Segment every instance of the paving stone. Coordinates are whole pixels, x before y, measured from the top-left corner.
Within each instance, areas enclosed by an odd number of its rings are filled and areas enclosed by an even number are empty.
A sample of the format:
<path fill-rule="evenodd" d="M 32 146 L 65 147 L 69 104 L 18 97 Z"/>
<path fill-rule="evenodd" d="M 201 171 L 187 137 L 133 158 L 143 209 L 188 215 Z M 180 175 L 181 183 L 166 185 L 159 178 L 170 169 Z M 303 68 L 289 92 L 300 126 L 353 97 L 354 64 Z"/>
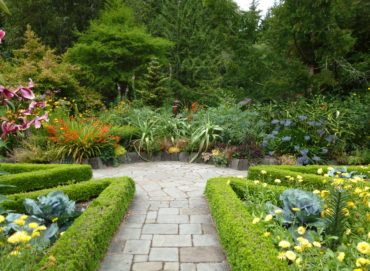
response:
<path fill-rule="evenodd" d="M 148 254 L 151 242 L 150 240 L 128 240 L 125 245 L 124 252 L 126 254 Z"/>
<path fill-rule="evenodd" d="M 180 224 L 180 234 L 202 234 L 202 229 L 201 224 Z"/>
<path fill-rule="evenodd" d="M 162 269 L 163 264 L 160 262 L 147 262 L 143 263 L 135 263 L 133 266 L 132 271 L 161 271 Z"/>
<path fill-rule="evenodd" d="M 204 215 L 209 214 L 210 211 L 209 210 L 207 207 L 202 207 L 204 208 L 183 208 L 180 210 L 180 214 L 185 215 Z"/>
<path fill-rule="evenodd" d="M 133 258 L 133 256 L 132 255 L 112 254 L 107 254 L 104 261 L 102 263 L 100 269 L 100 271 L 130 271 L 131 266 Z"/>
<path fill-rule="evenodd" d="M 179 209 L 177 208 L 159 208 L 158 214 L 161 215 L 178 215 L 179 213 Z"/>
<path fill-rule="evenodd" d="M 225 263 L 201 263 L 197 265 L 197 271 L 228 271 L 230 270 L 227 264 Z"/>
<path fill-rule="evenodd" d="M 225 257 L 220 247 L 210 247 L 181 247 L 180 250 L 180 261 L 183 262 L 199 263 L 206 262 L 219 262 L 224 261 Z"/>
<path fill-rule="evenodd" d="M 171 262 L 169 261 L 178 262 L 179 260 L 178 249 L 176 248 L 151 248 L 149 256 L 149 261 L 166 261 Z"/>
<path fill-rule="evenodd" d="M 109 247 L 108 252 L 109 253 L 119 253 L 123 251 L 124 247 L 126 241 L 118 238 L 116 237 L 114 237 Z"/>
<path fill-rule="evenodd" d="M 144 223 L 146 216 L 147 215 L 131 215 L 127 217 L 127 223 L 138 223 L 136 224 Z"/>
<path fill-rule="evenodd" d="M 216 235 L 217 233 L 215 226 L 212 224 L 202 224 L 203 235 L 204 234 L 209 234 Z"/>
<path fill-rule="evenodd" d="M 118 233 L 117 232 L 117 237 L 124 240 L 131 240 L 136 239 L 136 240 L 140 239 L 141 231 L 141 229 L 131 228 L 122 227 L 124 228 L 120 229 Z"/>
<path fill-rule="evenodd" d="M 186 208 L 190 205 L 189 204 L 188 200 L 175 200 L 170 202 L 170 207 L 177 207 Z"/>
<path fill-rule="evenodd" d="M 213 222 L 211 216 L 212 215 L 190 215 L 190 223 L 195 223 L 200 224 L 198 223 L 207 224 L 213 224 Z"/>
<path fill-rule="evenodd" d="M 192 263 L 183 263 L 182 262 L 180 271 L 196 271 L 196 265 Z"/>
<path fill-rule="evenodd" d="M 159 222 L 157 223 L 189 223 L 189 216 L 187 215 L 158 215 L 157 221 Z"/>
<path fill-rule="evenodd" d="M 180 247 L 191 246 L 192 244 L 190 235 L 154 235 L 153 237 L 152 246 L 155 247 Z"/>
<path fill-rule="evenodd" d="M 215 235 L 212 235 L 208 234 L 206 235 L 193 235 L 193 242 L 194 246 L 218 246 L 219 244 L 218 240 Z"/>
<path fill-rule="evenodd" d="M 134 255 L 134 260 L 135 264 L 137 262 L 147 262 L 148 260 L 148 255 Z"/>
<path fill-rule="evenodd" d="M 177 262 L 166 262 L 164 265 L 164 271 L 179 271 L 180 267 L 180 264 Z"/>
<path fill-rule="evenodd" d="M 149 234 L 150 235 L 142 234 L 140 239 L 143 240 L 152 240 L 153 239 L 153 235 Z"/>
<path fill-rule="evenodd" d="M 177 234 L 178 232 L 178 224 L 145 224 L 142 231 L 142 234 Z"/>

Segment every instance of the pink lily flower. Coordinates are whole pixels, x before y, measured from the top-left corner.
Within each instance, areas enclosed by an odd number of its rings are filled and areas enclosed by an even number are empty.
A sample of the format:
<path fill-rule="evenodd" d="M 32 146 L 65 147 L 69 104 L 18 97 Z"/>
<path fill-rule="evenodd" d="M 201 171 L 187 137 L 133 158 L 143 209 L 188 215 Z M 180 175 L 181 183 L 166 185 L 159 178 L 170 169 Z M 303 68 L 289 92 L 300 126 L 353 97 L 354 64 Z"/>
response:
<path fill-rule="evenodd" d="M 0 85 L 0 92 L 6 99 L 10 99 L 14 97 L 15 95 L 16 94 L 3 86 Z"/>
<path fill-rule="evenodd" d="M 37 117 L 33 120 L 35 128 L 37 129 L 41 127 L 42 121 L 47 121 L 49 120 L 48 116 L 48 112 L 46 112 L 43 116 L 39 117 Z"/>
<path fill-rule="evenodd" d="M 33 86 L 33 82 L 30 78 L 30 81 L 27 88 L 25 87 L 20 86 L 16 92 L 20 91 L 19 92 L 21 93 L 22 97 L 26 99 L 32 100 L 36 97 L 35 96 L 32 90 L 32 89 L 34 85 Z"/>
<path fill-rule="evenodd" d="M 28 121 L 26 117 L 19 117 L 18 119 L 22 120 L 23 123 L 19 125 L 17 125 L 18 129 L 19 130 L 24 131 L 22 130 L 26 130 L 30 128 L 33 122 L 34 121 Z"/>
<path fill-rule="evenodd" d="M 19 128 L 18 125 L 15 124 L 10 122 L 3 121 L 1 126 L 2 132 L 1 138 L 4 139 L 5 139 L 8 134 L 16 132 Z"/>
<path fill-rule="evenodd" d="M 0 44 L 1 44 L 3 39 L 4 39 L 6 32 L 1 29 L 0 30 Z"/>

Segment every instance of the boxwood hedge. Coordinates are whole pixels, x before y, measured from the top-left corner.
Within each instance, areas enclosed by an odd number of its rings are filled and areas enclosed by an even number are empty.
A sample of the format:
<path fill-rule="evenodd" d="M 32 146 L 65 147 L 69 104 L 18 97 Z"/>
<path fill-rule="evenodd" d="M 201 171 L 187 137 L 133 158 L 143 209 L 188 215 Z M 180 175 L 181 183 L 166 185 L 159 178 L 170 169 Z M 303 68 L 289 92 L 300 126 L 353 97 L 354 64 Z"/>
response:
<path fill-rule="evenodd" d="M 246 209 L 233 188 L 237 191 L 241 192 L 243 187 L 245 187 L 245 183 L 235 178 L 216 178 L 208 180 L 206 188 L 206 195 L 208 200 L 212 215 L 215 221 L 220 238 L 227 255 L 228 261 L 231 266 L 233 271 L 244 271 L 248 270 L 263 271 L 289 270 L 287 264 L 277 259 L 278 252 L 272 243 L 262 236 L 264 232 L 262 228 L 258 225 L 252 224 L 253 217 Z M 256 188 L 251 181 L 251 189 Z"/>
<path fill-rule="evenodd" d="M 42 164 L 14 164 L 0 163 L 0 171 L 12 173 L 0 176 L 0 184 L 12 185 L 14 187 L 1 187 L 1 194 L 8 194 L 31 191 L 41 189 L 52 187 L 65 184 L 86 181 L 92 178 L 92 170 L 90 165 L 72 165 L 50 164 L 46 165 Z"/>
<path fill-rule="evenodd" d="M 96 270 L 100 262 L 108 247 L 112 237 L 127 210 L 135 191 L 135 185 L 132 179 L 125 177 L 96 180 L 92 180 L 86 182 L 26 193 L 10 195 L 7 206 L 19 211 L 23 211 L 22 203 L 25 198 L 35 198 L 54 190 L 59 190 L 64 192 L 72 199 L 79 201 L 84 201 L 96 197 L 90 204 L 84 213 L 77 218 L 71 226 L 56 242 L 53 246 L 49 248 L 46 254 L 39 263 L 35 263 L 35 268 L 31 270 L 62 271 L 74 271 L 78 270 L 91 271 Z"/>

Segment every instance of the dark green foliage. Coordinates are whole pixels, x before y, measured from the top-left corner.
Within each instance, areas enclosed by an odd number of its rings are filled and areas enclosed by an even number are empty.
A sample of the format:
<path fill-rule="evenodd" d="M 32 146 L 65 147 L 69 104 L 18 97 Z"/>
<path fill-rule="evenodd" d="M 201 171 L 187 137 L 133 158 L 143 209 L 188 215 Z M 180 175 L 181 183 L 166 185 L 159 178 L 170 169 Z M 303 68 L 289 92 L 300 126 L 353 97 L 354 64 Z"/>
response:
<path fill-rule="evenodd" d="M 56 189 L 63 192 L 68 195 L 70 199 L 78 201 L 86 201 L 95 198 L 81 216 L 76 219 L 72 225 L 55 243 L 47 252 L 39 264 L 36 262 L 32 263 L 32 270 L 65 270 L 72 271 L 79 270 L 94 271 L 98 268 L 100 261 L 107 249 L 114 233 L 126 212 L 135 192 L 135 185 L 132 179 L 125 177 L 97 180 L 93 180 L 81 183 L 58 187 L 51 189 L 43 190 L 27 193 L 10 195 L 8 205 L 14 209 L 22 212 L 24 208 L 22 203 L 25 198 L 35 198 Z"/>
<path fill-rule="evenodd" d="M 345 231 L 348 225 L 348 219 L 345 214 L 344 209 L 347 208 L 347 204 L 349 197 L 348 192 L 340 188 L 334 188 L 330 190 L 330 195 L 327 201 L 327 207 L 332 211 L 327 213 L 325 220 L 326 225 L 325 234 L 330 236 L 334 236 L 338 238 L 330 241 L 330 248 L 335 249 L 339 243 L 340 244 Z"/>
<path fill-rule="evenodd" d="M 171 94 L 166 83 L 169 80 L 163 74 L 161 70 L 161 66 L 157 58 L 152 58 L 148 65 L 147 71 L 142 82 L 141 81 L 142 86 L 140 90 L 138 90 L 138 96 L 143 102 L 146 105 L 157 107 L 162 106 L 166 101 L 166 100 L 170 98 Z"/>
<path fill-rule="evenodd" d="M 124 90 L 128 89 L 130 97 L 135 97 L 133 84 L 136 76 L 142 74 L 144 66 L 150 61 L 151 57 L 156 56 L 161 59 L 164 59 L 165 54 L 172 44 L 166 40 L 159 38 L 155 38 L 148 34 L 144 28 L 135 24 L 133 18 L 131 10 L 125 6 L 118 0 L 112 2 L 97 20 L 92 21 L 90 26 L 85 33 L 81 34 L 78 42 L 71 48 L 67 52 L 66 56 L 67 60 L 80 66 L 87 74 L 86 81 L 87 85 L 97 90 L 107 98 L 112 100 L 121 95 Z"/>
<path fill-rule="evenodd" d="M 76 182 L 81 182 L 89 180 L 92 176 L 92 168 L 88 165 L 53 165 L 17 164 L 0 164 L 0 169 L 11 173 L 12 174 L 0 176 L 0 184 L 14 185 L 11 187 L 3 187 L 1 193 L 8 194 L 24 192 L 52 187 L 59 185 Z"/>
<path fill-rule="evenodd" d="M 89 21 L 97 16 L 105 1 L 103 0 L 85 0 L 63 1 L 39 0 L 27 1 L 29 0 L 8 0 L 7 3 L 12 15 L 4 18 L 4 28 L 8 30 L 9 38 L 7 43 L 11 49 L 18 48 L 22 43 L 21 37 L 28 24 L 39 34 L 43 42 L 51 47 L 56 48 L 58 52 L 62 52 L 76 40 L 78 31 L 83 31 L 88 27 Z"/>
<path fill-rule="evenodd" d="M 252 214 L 248 213 L 241 201 L 233 190 L 231 186 L 227 184 L 228 180 L 232 184 L 239 179 L 232 178 L 216 178 L 207 181 L 206 194 L 210 207 L 212 215 L 215 221 L 220 238 L 227 255 L 228 261 L 234 271 L 242 271 L 249 270 L 262 271 L 289 270 L 288 265 L 282 261 L 278 260 L 276 256 L 278 252 L 269 240 L 263 237 L 264 230 L 259 226 L 252 223 L 253 218 Z"/>

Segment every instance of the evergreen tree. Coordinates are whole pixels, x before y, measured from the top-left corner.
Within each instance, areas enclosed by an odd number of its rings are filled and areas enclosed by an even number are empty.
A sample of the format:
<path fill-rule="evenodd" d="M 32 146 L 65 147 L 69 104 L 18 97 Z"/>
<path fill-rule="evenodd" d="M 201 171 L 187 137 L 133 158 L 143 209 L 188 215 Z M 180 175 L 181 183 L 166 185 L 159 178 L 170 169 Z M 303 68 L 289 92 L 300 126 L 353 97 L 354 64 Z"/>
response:
<path fill-rule="evenodd" d="M 144 77 L 142 90 L 139 91 L 140 97 L 144 103 L 144 104 L 152 106 L 159 107 L 163 105 L 166 99 L 170 98 L 170 93 L 168 88 L 166 84 L 168 80 L 163 74 L 161 70 L 161 66 L 159 62 L 158 58 L 153 57 L 150 62 L 148 66 L 147 71 Z"/>
<path fill-rule="evenodd" d="M 86 84 L 100 93 L 109 101 L 114 100 L 119 94 L 117 90 L 117 84 L 124 89 L 131 88 L 132 76 L 139 78 L 145 71 L 145 66 L 154 55 L 164 61 L 167 50 L 173 45 L 168 41 L 161 38 L 156 38 L 147 33 L 143 27 L 137 25 L 133 18 L 132 11 L 118 0 L 113 0 L 97 20 L 93 21 L 87 31 L 81 35 L 79 41 L 71 48 L 66 52 L 66 59 L 75 64 L 79 65 L 89 75 Z"/>

